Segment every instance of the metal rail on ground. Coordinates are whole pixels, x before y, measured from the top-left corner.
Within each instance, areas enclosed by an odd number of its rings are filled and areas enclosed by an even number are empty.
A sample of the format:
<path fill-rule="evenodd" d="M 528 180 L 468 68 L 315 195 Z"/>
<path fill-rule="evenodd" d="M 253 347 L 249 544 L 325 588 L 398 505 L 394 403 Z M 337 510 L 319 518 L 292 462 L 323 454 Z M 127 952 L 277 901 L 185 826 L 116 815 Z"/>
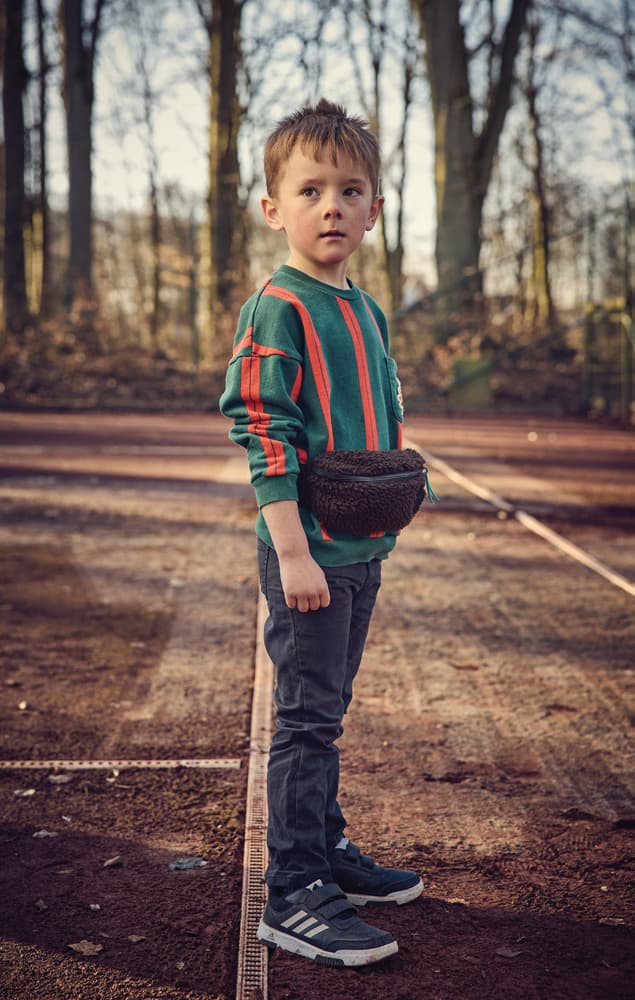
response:
<path fill-rule="evenodd" d="M 520 508 L 516 507 L 493 492 L 458 471 L 443 460 L 437 458 L 412 442 L 408 442 L 408 446 L 420 452 L 430 468 L 438 471 L 447 478 L 514 518 L 528 530 L 538 535 L 560 551 L 566 554 L 635 598 L 635 585 L 578 546 L 568 540 Z"/>
<path fill-rule="evenodd" d="M 236 1000 L 268 1000 L 268 949 L 258 942 L 256 935 L 258 925 L 266 900 L 264 877 L 267 861 L 266 837 L 267 819 L 266 778 L 268 755 L 272 723 L 273 665 L 265 650 L 263 640 L 264 621 L 267 613 L 264 598 L 260 593 L 258 605 L 254 684 L 252 707 L 243 866 L 243 877 L 236 996 Z"/>
<path fill-rule="evenodd" d="M 50 759 L 46 760 L 0 760 L 0 770 L 57 770 L 62 769 L 67 771 L 90 770 L 172 769 L 179 768 L 208 769 L 239 769 L 242 762 L 237 758 L 186 759 L 121 759 L 87 760 Z"/>

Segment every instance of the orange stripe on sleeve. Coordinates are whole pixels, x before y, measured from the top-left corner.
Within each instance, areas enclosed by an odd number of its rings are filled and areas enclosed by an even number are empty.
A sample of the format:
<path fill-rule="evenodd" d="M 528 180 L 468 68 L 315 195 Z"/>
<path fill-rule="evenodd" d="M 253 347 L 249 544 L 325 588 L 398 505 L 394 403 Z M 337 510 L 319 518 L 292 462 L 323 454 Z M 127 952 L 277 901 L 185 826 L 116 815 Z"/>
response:
<path fill-rule="evenodd" d="M 292 357 L 288 353 L 279 349 L 264 345 L 257 342 L 253 342 L 252 347 L 252 354 L 262 357 L 279 356 L 288 358 Z"/>
<path fill-rule="evenodd" d="M 248 432 L 257 436 L 261 441 L 266 463 L 265 476 L 285 475 L 286 471 L 286 461 L 283 446 L 281 442 L 269 436 L 268 431 L 271 419 L 269 414 L 265 411 L 263 402 L 260 395 L 260 357 L 249 356 L 242 359 L 241 368 L 241 396 L 247 411 L 249 418 Z"/>
<path fill-rule="evenodd" d="M 293 402 L 297 402 L 301 390 L 303 378 L 303 370 L 301 365 L 299 365 L 297 374 L 290 392 L 290 396 Z"/>
<path fill-rule="evenodd" d="M 232 360 L 244 349 L 250 347 L 252 343 L 253 330 L 253 326 L 250 326 L 242 339 L 235 347 L 232 354 Z"/>

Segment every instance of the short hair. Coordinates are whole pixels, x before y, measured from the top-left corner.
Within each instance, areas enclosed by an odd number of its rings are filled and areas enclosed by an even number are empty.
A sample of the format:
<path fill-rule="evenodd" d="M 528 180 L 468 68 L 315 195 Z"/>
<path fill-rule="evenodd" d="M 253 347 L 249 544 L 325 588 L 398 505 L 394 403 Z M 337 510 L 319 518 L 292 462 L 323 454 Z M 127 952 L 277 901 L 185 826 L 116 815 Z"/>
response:
<path fill-rule="evenodd" d="M 333 163 L 337 164 L 339 155 L 363 166 L 367 169 L 374 197 L 379 193 L 381 155 L 377 138 L 370 129 L 369 123 L 359 116 L 349 115 L 343 107 L 322 97 L 315 107 L 305 106 L 280 121 L 265 143 L 264 154 L 265 177 L 268 195 L 274 196 L 278 179 L 284 165 L 289 159 L 295 146 L 299 141 L 301 150 L 316 158 L 326 149 Z"/>

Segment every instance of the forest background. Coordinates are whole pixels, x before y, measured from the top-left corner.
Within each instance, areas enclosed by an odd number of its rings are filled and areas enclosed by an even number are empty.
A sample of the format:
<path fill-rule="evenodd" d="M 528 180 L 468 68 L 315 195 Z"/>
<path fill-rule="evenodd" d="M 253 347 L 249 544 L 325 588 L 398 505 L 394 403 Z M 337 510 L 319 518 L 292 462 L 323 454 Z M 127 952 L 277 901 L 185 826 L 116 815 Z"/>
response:
<path fill-rule="evenodd" d="M 354 259 L 351 277 L 376 294 L 390 318 L 392 340 L 410 409 L 520 408 L 633 422 L 633 210 L 635 154 L 635 0 L 268 0 L 1 0 L 0 17 L 3 99 L 0 225 L 3 324 L 0 345 L 0 407 L 156 409 L 216 407 L 240 303 L 285 257 L 284 241 L 265 227 L 259 215 L 262 143 L 278 119 L 322 94 L 367 118 L 381 139 L 386 203 L 382 223 Z"/>

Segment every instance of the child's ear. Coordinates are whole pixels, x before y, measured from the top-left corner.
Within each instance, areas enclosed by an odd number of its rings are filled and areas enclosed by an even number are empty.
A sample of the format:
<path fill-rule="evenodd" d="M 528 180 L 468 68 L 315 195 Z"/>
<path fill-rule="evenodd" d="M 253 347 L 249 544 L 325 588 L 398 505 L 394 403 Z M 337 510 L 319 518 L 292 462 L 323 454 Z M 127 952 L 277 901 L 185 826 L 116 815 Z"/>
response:
<path fill-rule="evenodd" d="M 366 227 L 366 231 L 372 230 L 378 217 L 385 200 L 383 196 L 377 196 L 372 202 Z"/>
<path fill-rule="evenodd" d="M 282 231 L 284 227 L 280 217 L 275 199 L 267 195 L 261 198 L 261 208 L 267 224 L 273 231 Z"/>

